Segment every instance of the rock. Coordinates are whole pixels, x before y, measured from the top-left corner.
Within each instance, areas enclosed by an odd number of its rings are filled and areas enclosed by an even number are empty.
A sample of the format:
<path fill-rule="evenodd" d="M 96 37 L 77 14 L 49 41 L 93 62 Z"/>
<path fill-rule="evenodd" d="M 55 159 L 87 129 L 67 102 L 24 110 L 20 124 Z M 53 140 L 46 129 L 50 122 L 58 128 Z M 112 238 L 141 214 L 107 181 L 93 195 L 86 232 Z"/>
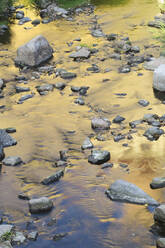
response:
<path fill-rule="evenodd" d="M 149 101 L 145 100 L 146 99 L 142 99 L 138 101 L 138 104 L 144 107 L 145 107 L 149 105 Z"/>
<path fill-rule="evenodd" d="M 45 85 L 37 86 L 36 87 L 36 88 L 39 93 L 40 94 L 46 91 L 48 92 L 49 91 L 53 91 L 54 87 L 52 84 L 43 84 Z"/>
<path fill-rule="evenodd" d="M 19 99 L 18 103 L 22 103 L 26 100 L 30 99 L 34 97 L 34 94 L 28 94 L 23 96 Z"/>
<path fill-rule="evenodd" d="M 6 241 L 2 243 L 0 241 L 0 248 L 12 248 L 10 241 Z"/>
<path fill-rule="evenodd" d="M 145 62 L 143 66 L 144 68 L 144 69 L 153 71 L 159 67 L 160 65 L 165 64 L 165 57 L 162 56 L 158 58 L 152 58 L 151 61 L 147 62 Z"/>
<path fill-rule="evenodd" d="M 48 15 L 49 16 L 54 19 L 56 19 L 57 15 L 58 16 L 64 17 L 68 15 L 68 11 L 66 9 L 58 7 L 56 4 L 53 3 L 51 4 L 47 7 Z"/>
<path fill-rule="evenodd" d="M 128 164 L 120 163 L 119 162 L 119 166 L 122 168 L 127 168 L 128 166 Z"/>
<path fill-rule="evenodd" d="M 135 53 L 139 53 L 140 51 L 140 50 L 139 46 L 132 46 L 131 49 L 132 52 Z"/>
<path fill-rule="evenodd" d="M 12 146 L 17 144 L 17 141 L 10 136 L 4 129 L 0 129 L 0 145 L 1 143 L 3 147 L 7 147 Z"/>
<path fill-rule="evenodd" d="M 46 73 L 51 74 L 49 73 L 54 73 L 54 66 L 49 65 L 47 66 L 40 66 L 38 69 L 38 71 L 42 73 Z M 38 78 L 38 77 L 37 76 L 37 78 Z"/>
<path fill-rule="evenodd" d="M 124 66 L 119 68 L 119 73 L 129 73 L 131 70 L 132 69 L 128 66 Z"/>
<path fill-rule="evenodd" d="M 91 65 L 93 66 L 87 68 L 87 71 L 92 71 L 90 72 L 96 73 L 100 72 L 100 71 L 99 67 L 95 64 Z"/>
<path fill-rule="evenodd" d="M 89 58 L 91 53 L 89 49 L 87 47 L 83 47 L 81 48 L 77 51 L 70 54 L 69 57 L 75 59 L 75 60 L 78 59 L 88 59 Z"/>
<path fill-rule="evenodd" d="M 53 207 L 53 201 L 50 199 L 46 197 L 40 197 L 42 198 L 32 199 L 29 201 L 29 210 L 32 214 L 37 213 L 46 212 L 50 211 Z"/>
<path fill-rule="evenodd" d="M 61 78 L 68 80 L 66 79 L 72 79 L 77 77 L 76 73 L 68 72 L 61 72 L 60 74 Z"/>
<path fill-rule="evenodd" d="M 112 53 L 114 54 L 110 54 L 109 57 L 113 59 L 120 60 L 121 60 L 121 55 L 117 53 Z"/>
<path fill-rule="evenodd" d="M 59 233 L 61 234 L 56 234 L 53 236 L 53 240 L 56 241 L 57 241 L 63 238 L 68 234 L 66 233 Z"/>
<path fill-rule="evenodd" d="M 125 135 L 119 134 L 115 136 L 114 135 L 114 140 L 115 142 L 119 142 L 121 140 L 125 139 Z"/>
<path fill-rule="evenodd" d="M 114 167 L 113 166 L 113 163 L 104 163 L 103 165 L 102 163 L 101 169 L 110 168 Z"/>
<path fill-rule="evenodd" d="M 86 150 L 84 149 L 89 149 L 93 148 L 93 145 L 89 137 L 87 137 L 84 141 L 81 147 L 81 149 Z"/>
<path fill-rule="evenodd" d="M 19 165 L 24 162 L 22 160 L 20 157 L 14 156 L 10 156 L 8 157 L 7 157 L 2 161 L 4 165 L 9 166 L 14 166 Z"/>
<path fill-rule="evenodd" d="M 18 48 L 17 51 L 17 56 L 15 61 L 18 66 L 22 66 L 26 65 L 32 67 L 37 66 L 44 62 L 45 62 L 53 56 L 53 50 L 46 39 L 41 35 L 39 35 L 24 45 Z"/>
<path fill-rule="evenodd" d="M 106 36 L 105 35 L 102 31 L 103 30 L 98 29 L 94 29 L 93 31 L 92 29 L 91 35 L 97 38 L 102 37 Z"/>
<path fill-rule="evenodd" d="M 56 89 L 63 90 L 66 86 L 66 84 L 62 82 L 58 82 L 60 83 L 56 83 L 55 86 Z"/>
<path fill-rule="evenodd" d="M 161 28 L 161 24 L 162 25 L 160 21 L 149 21 L 148 24 L 149 27 L 160 28 Z"/>
<path fill-rule="evenodd" d="M 83 86 L 80 88 L 79 95 L 85 96 L 83 95 L 86 95 L 89 88 L 88 86 L 86 87 L 87 86 Z"/>
<path fill-rule="evenodd" d="M 115 123 L 119 124 L 120 123 L 125 120 L 125 118 L 121 116 L 117 115 L 113 120 L 112 122 Z"/>
<path fill-rule="evenodd" d="M 14 235 L 14 237 L 12 237 L 12 242 L 14 245 L 23 244 L 25 242 L 26 238 L 22 232 L 16 232 Z"/>
<path fill-rule="evenodd" d="M 64 167 L 62 166 L 66 167 L 67 166 L 67 162 L 65 161 L 59 160 L 58 162 L 57 160 L 53 166 L 54 167 Z"/>
<path fill-rule="evenodd" d="M 22 17 L 18 23 L 20 25 L 22 25 L 26 23 L 31 21 L 32 20 L 28 17 L 23 17 L 23 19 Z"/>
<path fill-rule="evenodd" d="M 32 24 L 32 25 L 36 26 L 40 24 L 40 19 L 36 19 L 31 22 Z"/>
<path fill-rule="evenodd" d="M 64 175 L 64 171 L 62 170 L 61 170 L 57 172 L 52 175 L 49 176 L 42 180 L 41 183 L 45 185 L 48 185 L 57 181 L 59 181 L 60 178 Z"/>
<path fill-rule="evenodd" d="M 143 121 L 144 120 L 134 120 L 136 121 L 129 122 L 129 126 L 132 128 L 136 128 L 136 126 L 141 124 Z"/>
<path fill-rule="evenodd" d="M 147 129 L 143 135 L 146 137 L 147 137 L 147 139 L 151 141 L 156 140 L 158 140 L 161 135 L 164 134 L 164 130 L 157 127 L 151 127 Z"/>
<path fill-rule="evenodd" d="M 156 242 L 156 247 L 159 248 L 165 248 L 165 238 L 158 238 L 158 240 Z"/>
<path fill-rule="evenodd" d="M 0 79 L 0 88 L 1 90 L 4 86 L 5 85 L 3 79 Z"/>
<path fill-rule="evenodd" d="M 24 18 L 24 11 L 17 11 L 16 14 L 16 19 L 19 19 L 17 20 Z"/>
<path fill-rule="evenodd" d="M 165 187 L 165 177 L 159 177 L 157 178 L 153 178 L 152 183 L 151 181 L 150 187 L 153 189 L 157 189 Z"/>
<path fill-rule="evenodd" d="M 109 159 L 110 161 L 110 152 L 103 150 L 92 150 L 91 153 L 91 155 L 89 155 L 88 160 L 89 163 L 96 164 L 102 164 L 108 161 Z"/>
<path fill-rule="evenodd" d="M 28 233 L 27 237 L 29 240 L 36 241 L 38 236 L 38 232 L 37 231 L 33 231 L 33 232 Z"/>
<path fill-rule="evenodd" d="M 108 41 L 112 41 L 116 40 L 117 36 L 117 34 L 112 33 L 107 35 L 106 36 L 106 37 Z"/>
<path fill-rule="evenodd" d="M 26 92 L 30 91 L 30 88 L 28 87 L 24 87 L 16 86 L 15 89 L 16 87 L 16 91 L 17 93 Z"/>
<path fill-rule="evenodd" d="M 158 115 L 154 114 L 145 114 L 143 118 L 143 121 L 148 122 L 148 124 L 149 124 L 159 118 Z"/>
<path fill-rule="evenodd" d="M 155 68 L 153 79 L 153 88 L 156 90 L 163 92 L 165 92 L 165 64 L 160 65 L 156 70 Z"/>
<path fill-rule="evenodd" d="M 24 193 L 23 194 L 22 192 L 18 194 L 18 198 L 22 200 L 30 200 L 30 197 Z"/>
<path fill-rule="evenodd" d="M 80 98 L 75 99 L 74 103 L 81 105 L 85 105 L 85 102 L 83 98 L 79 97 Z"/>
<path fill-rule="evenodd" d="M 67 152 L 68 154 L 68 150 L 63 150 L 59 151 L 60 155 L 60 159 L 63 161 L 67 161 L 68 157 Z"/>
<path fill-rule="evenodd" d="M 4 145 L 0 144 L 0 161 L 2 161 L 3 160 L 5 156 L 3 146 Z"/>
<path fill-rule="evenodd" d="M 91 122 L 91 126 L 93 129 L 100 130 L 106 130 L 110 129 L 111 122 L 106 118 L 104 117 L 94 117 Z"/>
<path fill-rule="evenodd" d="M 126 181 L 122 180 L 118 180 L 111 184 L 111 185 L 109 189 L 105 192 L 110 199 L 115 201 L 119 201 L 127 203 L 131 203 L 144 205 L 146 204 L 156 206 L 160 205 L 159 204 L 157 201 L 152 198 L 141 189 L 135 185 Z"/>
<path fill-rule="evenodd" d="M 5 224 L 1 224 L 0 227 L 0 240 L 1 238 L 2 240 L 5 235 L 6 234 L 11 233 L 13 231 L 14 227 L 13 225 Z"/>
<path fill-rule="evenodd" d="M 156 208 L 154 214 L 154 219 L 157 224 L 163 227 L 164 225 L 165 227 L 165 204 L 162 204 Z"/>

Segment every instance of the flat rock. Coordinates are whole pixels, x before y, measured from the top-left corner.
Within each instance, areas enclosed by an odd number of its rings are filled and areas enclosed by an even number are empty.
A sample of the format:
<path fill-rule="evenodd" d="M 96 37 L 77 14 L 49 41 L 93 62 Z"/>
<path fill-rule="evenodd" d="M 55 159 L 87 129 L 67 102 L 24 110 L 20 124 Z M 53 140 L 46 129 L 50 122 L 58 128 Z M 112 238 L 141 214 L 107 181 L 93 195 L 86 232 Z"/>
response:
<path fill-rule="evenodd" d="M 42 184 L 47 185 L 48 185 L 57 181 L 59 181 L 60 178 L 64 175 L 64 171 L 62 170 L 59 171 L 47 177 L 41 181 Z"/>
<path fill-rule="evenodd" d="M 29 201 L 29 211 L 32 213 L 37 213 L 46 212 L 50 211 L 53 207 L 53 201 L 50 199 L 46 197 L 40 197 L 42 198 L 32 199 Z"/>
<path fill-rule="evenodd" d="M 161 64 L 157 69 L 155 69 L 153 77 L 153 87 L 154 89 L 159 91 L 161 92 L 165 92 L 165 64 Z"/>
<path fill-rule="evenodd" d="M 147 139 L 151 141 L 156 140 L 158 140 L 161 135 L 164 134 L 164 130 L 159 128 L 160 127 L 151 127 L 147 129 L 143 135 L 146 137 L 147 137 Z"/>
<path fill-rule="evenodd" d="M 17 144 L 17 141 L 10 136 L 4 129 L 0 129 L 0 145 L 1 143 L 3 147 L 7 147 L 12 146 Z"/>
<path fill-rule="evenodd" d="M 30 91 L 30 88 L 28 87 L 24 87 L 16 86 L 15 88 L 17 93 L 26 92 Z"/>
<path fill-rule="evenodd" d="M 37 86 L 36 87 L 36 88 L 39 93 L 39 94 L 46 91 L 53 91 L 54 87 L 52 84 L 43 84 L 45 85 Z"/>
<path fill-rule="evenodd" d="M 10 156 L 8 157 L 7 157 L 2 161 L 4 165 L 9 166 L 15 166 L 20 164 L 23 163 L 22 159 L 20 157 L 16 156 Z"/>
<path fill-rule="evenodd" d="M 27 94 L 25 95 L 20 98 L 19 99 L 18 103 L 23 103 L 25 101 L 34 97 L 34 94 Z"/>
<path fill-rule="evenodd" d="M 46 39 L 41 35 L 39 35 L 24 45 L 18 48 L 17 51 L 17 56 L 15 60 L 15 61 L 18 66 L 22 66 L 26 65 L 32 67 L 37 66 L 51 58 L 53 55 L 53 50 Z"/>
<path fill-rule="evenodd" d="M 100 130 L 106 130 L 110 129 L 111 122 L 106 118 L 104 117 L 94 117 L 91 122 L 91 126 L 93 129 Z"/>
<path fill-rule="evenodd" d="M 104 163 L 108 161 L 109 159 L 110 161 L 110 153 L 109 151 L 101 150 L 92 150 L 91 153 L 91 155 L 89 155 L 88 160 L 88 162 L 93 164 L 97 164 L 99 165 Z"/>
<path fill-rule="evenodd" d="M 151 61 L 145 62 L 143 66 L 144 68 L 144 69 L 153 71 L 159 67 L 160 65 L 165 64 L 165 57 L 162 56 L 158 58 L 152 58 Z"/>
<path fill-rule="evenodd" d="M 84 141 L 81 147 L 83 150 L 88 149 L 92 149 L 93 147 L 93 145 L 89 137 L 87 137 Z"/>
<path fill-rule="evenodd" d="M 151 181 L 150 187 L 153 189 L 157 189 L 165 187 L 165 177 L 156 177 L 158 178 L 153 178 L 152 183 Z"/>
<path fill-rule="evenodd" d="M 117 115 L 113 120 L 112 122 L 115 123 L 119 124 L 120 123 L 125 120 L 125 118 L 119 115 Z"/>
<path fill-rule="evenodd" d="M 129 203 L 139 204 L 143 205 L 146 204 L 150 205 L 157 206 L 160 204 L 141 189 L 135 185 L 126 181 L 122 180 L 118 180 L 111 184 L 110 188 L 105 192 L 110 199 L 115 201 L 119 201 Z"/>
<path fill-rule="evenodd" d="M 12 232 L 14 227 L 13 225 L 5 224 L 1 224 L 0 227 L 0 238 L 1 238 L 6 234 Z"/>
<path fill-rule="evenodd" d="M 83 47 L 81 48 L 77 51 L 70 54 L 69 57 L 75 59 L 88 59 L 89 58 L 91 53 L 89 49 L 87 47 Z"/>
<path fill-rule="evenodd" d="M 67 80 L 72 79 L 77 77 L 76 73 L 68 72 L 61 72 L 60 74 L 61 78 L 65 79 L 65 80 L 69 79 Z"/>

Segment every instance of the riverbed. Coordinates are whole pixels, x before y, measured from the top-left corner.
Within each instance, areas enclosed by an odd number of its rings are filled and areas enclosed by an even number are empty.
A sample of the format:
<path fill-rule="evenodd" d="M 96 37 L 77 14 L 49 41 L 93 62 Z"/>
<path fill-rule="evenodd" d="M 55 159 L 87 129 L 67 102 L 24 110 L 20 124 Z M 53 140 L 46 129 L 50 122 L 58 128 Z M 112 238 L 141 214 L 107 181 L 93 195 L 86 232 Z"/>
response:
<path fill-rule="evenodd" d="M 153 177 L 164 176 L 165 164 L 164 158 L 165 140 L 164 135 L 154 142 L 149 141 L 143 136 L 146 126 L 137 127 L 137 133 L 132 133 L 133 139 L 114 142 L 113 138 L 110 133 L 104 133 L 105 141 L 99 141 L 91 127 L 91 118 L 101 115 L 111 120 L 117 115 L 123 115 L 126 119 L 122 126 L 124 134 L 130 130 L 129 122 L 140 119 L 147 113 L 155 113 L 162 116 L 165 111 L 165 106 L 154 94 L 152 87 L 153 72 L 144 70 L 142 64 L 134 68 L 127 74 L 121 74 L 117 71 L 122 62 L 113 59 L 99 60 L 111 52 L 108 41 L 103 37 L 97 38 L 92 36 L 90 30 L 94 20 L 98 22 L 105 34 L 116 33 L 129 38 L 133 44 L 140 47 L 143 53 L 159 56 L 159 43 L 153 39 L 153 31 L 146 24 L 159 12 L 158 3 L 154 0 L 128 0 L 118 4 L 108 4 L 108 1 L 96 1 L 96 7 L 94 13 L 90 15 L 81 14 L 74 17 L 74 21 L 68 21 L 64 19 L 57 20 L 48 24 L 41 24 L 35 27 L 29 23 L 21 26 L 14 20 L 10 25 L 10 33 L 0 46 L 0 77 L 7 81 L 6 86 L 3 92 L 5 97 L 0 100 L 0 104 L 6 107 L 0 110 L 1 128 L 15 127 L 17 132 L 11 135 L 17 140 L 17 145 L 5 149 L 5 156 L 19 155 L 26 164 L 14 167 L 3 166 L 0 177 L 0 208 L 6 223 L 13 223 L 21 230 L 37 230 L 39 234 L 37 241 L 23 244 L 17 247 L 82 248 L 108 248 L 112 247 L 121 248 L 148 248 L 155 247 L 155 238 L 149 229 L 153 223 L 153 208 L 116 202 L 112 202 L 105 194 L 105 190 L 117 179 L 124 179 L 135 184 L 159 202 L 164 202 L 165 189 L 155 190 L 150 189 L 149 185 Z M 15 67 L 14 60 L 18 47 L 40 34 L 47 38 L 54 50 L 54 57 L 49 63 L 77 74 L 77 78 L 66 82 L 67 86 L 62 92 L 56 89 L 45 96 L 40 96 L 36 90 L 36 86 L 45 83 L 53 84 L 64 80 L 54 75 L 42 74 L 40 79 L 28 79 L 28 86 L 30 91 L 35 93 L 34 97 L 21 104 L 17 104 L 18 100 L 24 93 L 15 94 L 14 89 L 16 82 L 11 79 L 20 74 L 19 68 Z M 82 151 L 81 146 L 85 138 L 90 135 L 95 148 L 108 150 L 111 154 L 111 161 L 115 166 L 103 170 L 100 166 L 89 164 L 87 159 L 90 151 Z M 40 215 L 33 215 L 29 214 L 27 201 L 20 200 L 17 196 L 21 192 L 25 192 L 30 197 L 46 196 L 53 200 L 55 208 L 48 214 Z M 64 177 L 58 182 L 49 186 L 45 186 L 39 183 L 45 177 L 57 170 L 52 165 L 59 156 L 59 151 L 69 149 L 69 166 L 65 168 Z M 96 47 L 99 51 L 87 61 L 75 62 L 67 56 L 81 44 L 90 47 Z M 85 105 L 81 106 L 74 103 L 76 96 L 71 90 L 69 86 L 89 86 L 88 94 L 85 98 Z M 23 9 L 27 16 L 33 19 L 37 18 L 37 10 L 28 7 Z M 67 233 L 67 237 L 55 242 L 52 238 L 55 233 Z M 101 70 L 97 73 L 90 73 L 86 69 L 95 63 Z M 142 107 L 137 102 L 141 99 L 147 99 L 150 103 L 148 107 Z M 120 163 L 128 164 L 128 169 L 121 168 Z M 111 129 L 118 130 L 118 124 L 113 124 Z M 50 225 L 52 218 L 56 218 L 56 222 Z M 73 40 L 73 46 L 66 45 Z M 81 42 L 74 40 L 81 37 Z M 26 5 L 26 0 L 20 2 Z M 20 86 L 27 86 L 21 83 Z M 148 45 L 148 49 L 143 48 Z"/>

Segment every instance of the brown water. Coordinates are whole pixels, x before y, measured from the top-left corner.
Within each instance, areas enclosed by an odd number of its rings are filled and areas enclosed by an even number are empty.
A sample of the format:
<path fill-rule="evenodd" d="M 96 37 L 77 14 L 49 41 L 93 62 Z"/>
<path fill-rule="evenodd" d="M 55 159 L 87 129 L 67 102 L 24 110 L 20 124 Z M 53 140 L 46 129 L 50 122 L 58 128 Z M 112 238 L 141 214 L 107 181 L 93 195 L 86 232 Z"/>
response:
<path fill-rule="evenodd" d="M 19 70 L 14 65 L 13 59 L 15 58 L 17 48 L 38 34 L 44 35 L 52 45 L 55 51 L 53 60 L 58 68 L 64 68 L 78 74 L 78 78 L 67 82 L 68 86 L 64 90 L 62 95 L 57 89 L 45 96 L 40 96 L 34 87 L 44 82 L 53 83 L 64 81 L 57 77 L 45 75 L 38 80 L 29 80 L 28 86 L 35 93 L 35 97 L 21 104 L 17 104 L 18 99 L 26 93 L 12 94 L 15 82 L 9 81 L 4 91 L 5 98 L 0 100 L 0 105 L 6 104 L 6 109 L 0 114 L 1 128 L 14 127 L 18 130 L 13 136 L 19 142 L 16 146 L 5 149 L 6 156 L 13 155 L 21 156 L 26 164 L 19 167 L 3 167 L 0 179 L 0 208 L 6 217 L 6 221 L 10 221 L 24 230 L 26 221 L 34 220 L 33 224 L 39 232 L 39 238 L 37 242 L 25 244 L 20 247 L 54 247 L 81 248 L 140 247 L 147 248 L 155 247 L 155 241 L 149 229 L 153 222 L 152 212 L 145 206 L 139 206 L 109 201 L 104 192 L 114 180 L 121 178 L 134 183 L 160 202 L 164 202 L 164 189 L 154 191 L 150 189 L 149 184 L 154 176 L 164 176 L 164 159 L 165 141 L 163 136 L 156 142 L 147 141 L 142 135 L 148 126 L 142 126 L 138 129 L 138 133 L 133 134 L 133 140 L 129 141 L 125 140 L 115 143 L 111 135 L 107 133 L 108 139 L 103 142 L 91 139 L 96 148 L 102 148 L 110 151 L 114 168 L 101 170 L 99 166 L 88 164 L 87 159 L 89 152 L 81 152 L 81 145 L 87 135 L 92 134 L 91 125 L 91 118 L 96 115 L 102 115 L 112 120 L 118 113 L 126 118 L 123 134 L 129 131 L 129 121 L 140 119 L 146 113 L 164 114 L 165 106 L 154 96 L 152 88 L 152 72 L 143 70 L 141 65 L 134 69 L 128 75 L 118 74 L 117 69 L 120 62 L 109 59 L 102 62 L 98 59 L 104 56 L 112 50 L 106 45 L 110 43 L 103 38 L 95 38 L 91 36 L 89 29 L 93 16 L 97 15 L 99 23 L 105 33 L 117 33 L 130 37 L 133 44 L 138 45 L 143 49 L 145 45 L 157 44 L 152 38 L 152 34 L 146 24 L 150 20 L 159 12 L 156 0 L 130 0 L 124 5 L 98 5 L 93 15 L 75 17 L 75 21 L 71 22 L 60 20 L 46 25 L 42 24 L 34 28 L 25 31 L 24 27 L 33 27 L 28 23 L 21 27 L 15 23 L 10 26 L 11 35 L 9 44 L 0 46 L 9 50 L 0 52 L 0 78 L 10 79 L 19 74 Z M 30 197 L 41 196 L 47 196 L 53 199 L 55 207 L 51 213 L 37 218 L 28 214 L 28 202 L 17 199 L 17 194 L 21 191 L 25 191 Z M 59 156 L 59 150 L 70 149 L 69 153 L 71 166 L 66 168 L 65 175 L 58 183 L 50 186 L 42 186 L 40 182 L 42 178 L 56 171 L 52 166 L 53 161 Z M 72 51 L 80 42 L 75 42 L 71 48 L 65 43 L 79 37 L 82 39 L 81 44 L 92 46 L 93 42 L 98 44 L 99 52 L 87 62 L 73 62 L 65 51 Z M 71 96 L 70 85 L 81 86 L 91 86 L 85 99 L 86 105 L 82 106 L 74 104 L 75 95 Z M 57 242 L 52 241 L 52 234 L 68 231 L 69 235 Z M 89 73 L 86 77 L 86 69 L 92 64 L 97 64 L 102 71 L 99 73 Z M 150 105 L 145 109 L 136 103 L 141 99 L 150 100 Z M 119 167 L 119 162 L 126 162 L 129 166 L 129 173 Z M 25 9 L 26 15 L 34 19 L 36 15 L 34 10 Z M 159 53 L 159 49 L 146 49 L 145 54 L 150 53 L 157 56 Z M 52 216 L 57 219 L 57 223 L 52 226 L 47 225 Z M 114 93 L 127 93 L 126 97 L 117 97 Z M 106 68 L 112 68 L 111 72 L 103 73 Z M 111 80 L 105 83 L 101 81 L 106 78 Z M 129 143 L 128 147 L 123 147 L 122 143 Z M 138 72 L 144 73 L 142 77 L 137 76 Z M 114 123 L 111 128 L 118 128 Z M 2 64 L 6 62 L 9 66 Z"/>

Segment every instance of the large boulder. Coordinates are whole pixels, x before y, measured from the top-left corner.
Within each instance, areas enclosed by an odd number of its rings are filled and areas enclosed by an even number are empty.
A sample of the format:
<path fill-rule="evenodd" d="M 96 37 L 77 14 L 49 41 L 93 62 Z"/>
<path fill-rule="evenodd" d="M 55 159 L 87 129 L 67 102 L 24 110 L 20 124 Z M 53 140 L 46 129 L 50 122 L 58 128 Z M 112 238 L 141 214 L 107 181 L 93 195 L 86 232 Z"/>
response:
<path fill-rule="evenodd" d="M 126 181 L 122 180 L 118 180 L 113 183 L 112 184 L 109 189 L 105 192 L 110 199 L 116 201 L 124 202 L 129 203 L 139 204 L 143 205 L 146 204 L 150 205 L 157 206 L 160 204 L 141 189 L 135 185 Z"/>
<path fill-rule="evenodd" d="M 155 68 L 153 79 L 153 87 L 154 89 L 159 91 L 161 92 L 165 92 L 165 64 L 161 64 L 156 70 Z"/>
<path fill-rule="evenodd" d="M 21 66 L 27 65 L 28 66 L 32 67 L 37 66 L 51 58 L 53 55 L 53 50 L 46 39 L 41 35 L 39 35 L 24 45 L 18 48 L 17 51 L 17 56 L 15 60 L 16 65 Z"/>

